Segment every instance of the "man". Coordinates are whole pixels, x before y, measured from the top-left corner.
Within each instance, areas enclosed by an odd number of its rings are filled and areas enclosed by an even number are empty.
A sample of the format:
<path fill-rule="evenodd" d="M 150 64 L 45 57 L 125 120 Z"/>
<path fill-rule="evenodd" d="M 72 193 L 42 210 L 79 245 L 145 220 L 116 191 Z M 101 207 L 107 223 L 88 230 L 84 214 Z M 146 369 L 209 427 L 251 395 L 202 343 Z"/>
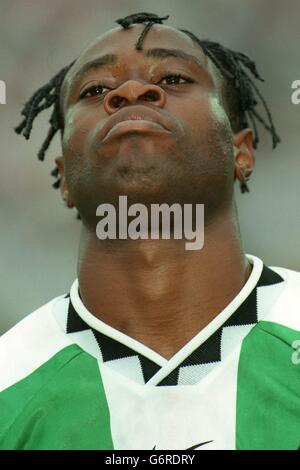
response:
<path fill-rule="evenodd" d="M 233 190 L 235 180 L 239 181 L 243 192 L 248 190 L 247 181 L 252 173 L 255 160 L 254 145 L 258 140 L 256 120 L 272 134 L 274 147 L 279 140 L 268 107 L 250 76 L 260 78 L 252 61 L 245 55 L 225 48 L 211 41 L 202 41 L 190 32 L 163 25 L 165 19 L 153 14 L 141 13 L 118 20 L 118 27 L 100 36 L 73 62 L 33 95 L 23 109 L 24 120 L 16 130 L 29 138 L 34 118 L 44 109 L 53 106 L 49 133 L 39 154 L 41 160 L 56 131 L 61 131 L 62 157 L 57 158 L 54 174 L 66 205 L 77 209 L 82 225 L 78 262 L 78 277 L 68 294 L 57 297 L 23 320 L 1 339 L 0 444 L 3 449 L 205 449 L 298 449 L 300 442 L 299 348 L 300 330 L 300 274 L 287 269 L 268 267 L 257 257 L 245 254 L 240 237 Z M 185 239 L 99 239 L 96 233 L 98 204 L 107 203 L 117 207 L 120 195 L 127 195 L 128 204 L 143 203 L 148 209 L 153 204 L 205 204 L 204 246 L 201 250 L 185 251 Z M 267 113 L 267 121 L 255 110 L 259 98 Z"/>

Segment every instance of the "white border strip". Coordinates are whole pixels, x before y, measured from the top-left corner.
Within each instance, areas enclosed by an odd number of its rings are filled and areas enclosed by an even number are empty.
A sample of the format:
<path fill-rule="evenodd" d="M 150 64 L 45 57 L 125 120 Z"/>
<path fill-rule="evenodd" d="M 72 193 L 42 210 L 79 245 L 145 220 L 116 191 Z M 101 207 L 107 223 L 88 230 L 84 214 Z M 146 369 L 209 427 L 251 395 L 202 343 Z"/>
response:
<path fill-rule="evenodd" d="M 141 343 L 127 335 L 103 322 L 87 310 L 80 298 L 79 293 L 79 288 L 78 279 L 76 279 L 72 285 L 70 292 L 70 297 L 73 305 L 80 318 L 92 328 L 121 343 L 144 356 L 162 367 L 169 361 L 157 353 Z"/>
<path fill-rule="evenodd" d="M 146 385 L 155 385 L 159 382 L 177 367 L 197 348 L 202 344 L 230 317 L 249 295 L 257 284 L 263 269 L 263 262 L 257 257 L 252 255 L 246 254 L 247 259 L 251 262 L 253 268 L 248 280 L 236 297 L 228 304 L 223 311 L 219 314 L 204 328 L 179 351 L 169 360 L 166 359 L 146 346 L 100 320 L 87 310 L 80 298 L 77 278 L 73 284 L 70 292 L 71 300 L 79 316 L 92 328 L 114 339 L 146 357 L 161 366 L 161 369 L 148 381 Z"/>
<path fill-rule="evenodd" d="M 146 385 L 156 385 L 166 377 L 186 359 L 194 350 L 200 346 L 213 334 L 217 331 L 245 300 L 253 290 L 257 283 L 261 275 L 263 267 L 263 261 L 254 256 L 246 254 L 246 256 L 253 266 L 252 271 L 246 283 L 237 295 L 227 306 L 223 311 L 219 314 L 205 327 L 168 361 L 168 363 L 164 368 L 160 370 L 148 381 Z"/>

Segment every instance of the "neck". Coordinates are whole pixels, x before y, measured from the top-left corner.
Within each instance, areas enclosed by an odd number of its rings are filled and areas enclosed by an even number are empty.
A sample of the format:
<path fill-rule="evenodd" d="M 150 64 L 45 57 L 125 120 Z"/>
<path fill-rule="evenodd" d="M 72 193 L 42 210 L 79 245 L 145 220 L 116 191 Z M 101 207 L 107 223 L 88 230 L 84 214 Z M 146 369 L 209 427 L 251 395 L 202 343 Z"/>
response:
<path fill-rule="evenodd" d="M 81 298 L 86 308 L 98 318 L 113 327 L 142 343 L 166 358 L 170 358 L 224 309 L 243 287 L 251 272 L 251 265 L 243 253 L 235 211 L 231 210 L 226 217 L 222 216 L 205 228 L 204 249 L 197 251 L 185 251 L 183 240 L 125 240 L 107 243 L 99 240 L 94 233 L 83 227 L 81 237 L 78 264 L 78 274 Z"/>

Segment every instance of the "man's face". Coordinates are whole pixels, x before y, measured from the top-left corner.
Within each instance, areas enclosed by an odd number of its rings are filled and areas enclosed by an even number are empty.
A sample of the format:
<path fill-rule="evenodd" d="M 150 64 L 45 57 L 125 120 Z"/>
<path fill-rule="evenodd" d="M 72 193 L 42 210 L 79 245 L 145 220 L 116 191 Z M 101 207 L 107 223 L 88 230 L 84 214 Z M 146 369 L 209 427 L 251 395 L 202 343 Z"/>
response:
<path fill-rule="evenodd" d="M 66 182 L 71 196 L 84 222 L 93 227 L 96 223 L 96 207 L 102 203 L 117 203 L 119 195 L 128 195 L 128 203 L 205 203 L 206 217 L 211 217 L 231 202 L 234 171 L 231 127 L 222 103 L 220 78 L 215 68 L 200 49 L 185 34 L 166 26 L 154 25 L 147 34 L 141 51 L 136 50 L 135 45 L 143 29 L 143 25 L 136 25 L 127 30 L 118 27 L 104 34 L 85 50 L 68 73 L 64 83 L 61 98 L 65 122 L 65 128 L 62 143 Z M 186 55 L 178 58 L 172 53 L 176 48 Z M 89 68 L 88 63 L 98 61 L 98 67 Z M 160 52 L 155 49 L 172 50 Z"/>

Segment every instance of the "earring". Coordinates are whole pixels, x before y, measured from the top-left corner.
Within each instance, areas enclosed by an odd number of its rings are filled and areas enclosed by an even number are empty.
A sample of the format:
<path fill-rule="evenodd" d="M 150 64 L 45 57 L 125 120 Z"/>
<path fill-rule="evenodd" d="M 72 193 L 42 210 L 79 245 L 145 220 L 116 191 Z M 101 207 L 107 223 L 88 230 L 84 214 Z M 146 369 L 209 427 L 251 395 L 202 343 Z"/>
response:
<path fill-rule="evenodd" d="M 73 208 L 74 206 L 74 205 L 70 197 L 69 198 L 69 194 L 68 190 L 64 190 L 62 194 L 62 197 L 65 203 L 68 208 Z"/>
<path fill-rule="evenodd" d="M 247 167 L 243 165 L 239 165 L 239 170 L 242 180 L 241 182 L 240 180 L 240 187 L 241 193 L 250 192 L 247 182 L 250 180 L 250 175 L 251 173 Z"/>
<path fill-rule="evenodd" d="M 246 192 L 250 192 L 249 186 L 248 185 L 246 181 L 250 180 L 249 179 L 249 177 L 247 180 L 240 182 L 240 189 L 242 194 Z"/>

